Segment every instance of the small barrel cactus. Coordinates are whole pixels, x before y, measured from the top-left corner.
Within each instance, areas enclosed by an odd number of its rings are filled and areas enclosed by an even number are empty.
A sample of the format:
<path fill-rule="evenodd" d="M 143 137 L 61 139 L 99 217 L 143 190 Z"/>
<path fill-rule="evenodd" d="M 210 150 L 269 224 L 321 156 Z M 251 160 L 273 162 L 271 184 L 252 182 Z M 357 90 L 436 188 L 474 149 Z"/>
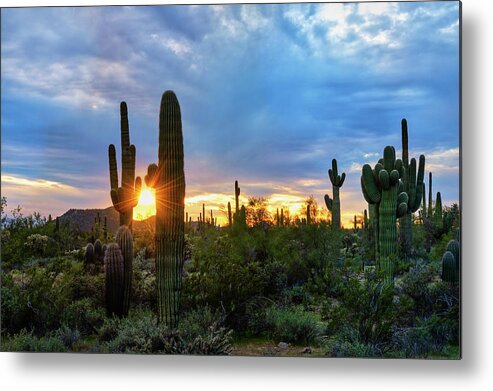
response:
<path fill-rule="evenodd" d="M 458 280 L 458 275 L 456 263 L 456 260 L 454 256 L 451 251 L 446 251 L 442 258 L 442 280 L 451 283 L 456 283 Z"/>
<path fill-rule="evenodd" d="M 95 249 L 93 244 L 92 243 L 88 243 L 86 246 L 85 251 L 85 262 L 86 264 L 90 264 L 94 263 L 95 257 Z"/>

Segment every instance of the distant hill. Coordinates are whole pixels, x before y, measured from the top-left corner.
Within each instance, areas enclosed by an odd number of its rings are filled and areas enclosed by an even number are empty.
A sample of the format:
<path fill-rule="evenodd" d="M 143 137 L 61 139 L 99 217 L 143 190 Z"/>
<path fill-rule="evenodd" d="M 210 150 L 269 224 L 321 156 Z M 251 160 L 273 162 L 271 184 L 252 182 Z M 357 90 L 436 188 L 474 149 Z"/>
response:
<path fill-rule="evenodd" d="M 82 231 L 91 231 L 99 212 L 102 226 L 104 223 L 104 217 L 107 217 L 107 227 L 109 232 L 116 233 L 119 226 L 119 213 L 112 206 L 104 209 L 71 209 L 69 210 L 59 217 L 61 223 L 68 223 L 73 227 L 77 227 Z M 142 230 L 149 226 L 154 227 L 155 223 L 155 216 L 152 216 L 147 219 L 142 221 L 133 220 L 133 230 L 136 231 Z"/>

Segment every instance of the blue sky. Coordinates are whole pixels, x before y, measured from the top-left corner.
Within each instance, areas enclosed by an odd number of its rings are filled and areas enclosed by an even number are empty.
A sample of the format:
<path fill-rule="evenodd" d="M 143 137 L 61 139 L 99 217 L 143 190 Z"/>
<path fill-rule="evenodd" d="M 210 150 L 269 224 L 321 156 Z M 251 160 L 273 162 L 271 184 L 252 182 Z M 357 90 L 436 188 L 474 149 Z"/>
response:
<path fill-rule="evenodd" d="M 434 191 L 441 191 L 445 205 L 459 200 L 459 2 L 425 2 L 421 3 L 382 3 L 113 7 L 2 9 L 1 43 L 2 133 L 2 195 L 7 196 L 9 208 L 20 204 L 26 212 L 59 215 L 68 209 L 110 206 L 107 146 L 115 142 L 119 154 L 119 103 L 124 99 L 128 103 L 131 138 L 137 149 L 137 173 L 143 176 L 148 164 L 157 160 L 157 128 L 160 96 L 167 89 L 175 90 L 181 105 L 184 131 L 187 206 L 193 216 L 204 201 L 212 209 L 221 210 L 232 196 L 234 180 L 238 179 L 245 198 L 252 195 L 270 197 L 271 204 L 295 209 L 308 195 L 314 195 L 323 207 L 323 195 L 332 191 L 327 171 L 333 157 L 348 177 L 341 192 L 344 223 L 366 207 L 358 184 L 362 163 L 375 163 L 386 145 L 394 145 L 400 155 L 400 120 L 407 117 L 410 131 L 410 155 L 416 157 L 423 152 L 428 160 L 426 170 L 434 173 Z"/>

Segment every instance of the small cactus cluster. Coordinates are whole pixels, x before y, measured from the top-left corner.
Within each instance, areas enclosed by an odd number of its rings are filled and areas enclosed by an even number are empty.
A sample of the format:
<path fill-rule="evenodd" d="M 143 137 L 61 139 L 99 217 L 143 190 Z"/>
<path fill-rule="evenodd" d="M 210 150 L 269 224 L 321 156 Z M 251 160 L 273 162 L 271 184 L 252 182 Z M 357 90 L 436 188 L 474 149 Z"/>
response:
<path fill-rule="evenodd" d="M 346 176 L 345 172 L 340 175 L 338 173 L 337 160 L 333 158 L 332 163 L 332 168 L 328 170 L 329 177 L 332 184 L 333 192 L 333 198 L 331 199 L 329 195 L 325 194 L 324 198 L 327 208 L 331 212 L 332 216 L 332 226 L 337 228 L 341 228 L 341 212 L 340 203 L 339 190 L 343 185 Z"/>
<path fill-rule="evenodd" d="M 107 246 L 102 244 L 101 239 L 97 239 L 92 243 L 88 243 L 85 248 L 84 260 L 86 265 L 102 264 Z"/>
<path fill-rule="evenodd" d="M 458 283 L 460 276 L 460 245 L 458 240 L 450 240 L 447 245 L 446 250 L 442 258 L 442 280 L 451 283 Z"/>

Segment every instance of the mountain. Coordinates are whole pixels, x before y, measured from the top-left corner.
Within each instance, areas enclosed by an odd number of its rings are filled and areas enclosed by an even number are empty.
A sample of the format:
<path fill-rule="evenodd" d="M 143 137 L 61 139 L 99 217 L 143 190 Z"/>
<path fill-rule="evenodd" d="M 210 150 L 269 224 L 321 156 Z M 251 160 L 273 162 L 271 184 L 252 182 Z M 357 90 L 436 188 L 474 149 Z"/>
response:
<path fill-rule="evenodd" d="M 116 233 L 120 223 L 119 214 L 112 206 L 104 209 L 71 209 L 69 210 L 59 217 L 61 224 L 65 223 L 69 224 L 73 227 L 77 227 L 82 231 L 90 231 L 94 225 L 95 221 L 98 217 L 98 213 L 101 220 L 101 229 L 104 223 L 105 216 L 107 220 L 107 227 L 109 232 Z M 142 221 L 134 220 L 133 225 L 133 230 L 138 231 L 146 229 L 150 226 L 150 227 L 154 228 L 155 224 L 155 216 L 152 216 L 147 219 Z"/>

